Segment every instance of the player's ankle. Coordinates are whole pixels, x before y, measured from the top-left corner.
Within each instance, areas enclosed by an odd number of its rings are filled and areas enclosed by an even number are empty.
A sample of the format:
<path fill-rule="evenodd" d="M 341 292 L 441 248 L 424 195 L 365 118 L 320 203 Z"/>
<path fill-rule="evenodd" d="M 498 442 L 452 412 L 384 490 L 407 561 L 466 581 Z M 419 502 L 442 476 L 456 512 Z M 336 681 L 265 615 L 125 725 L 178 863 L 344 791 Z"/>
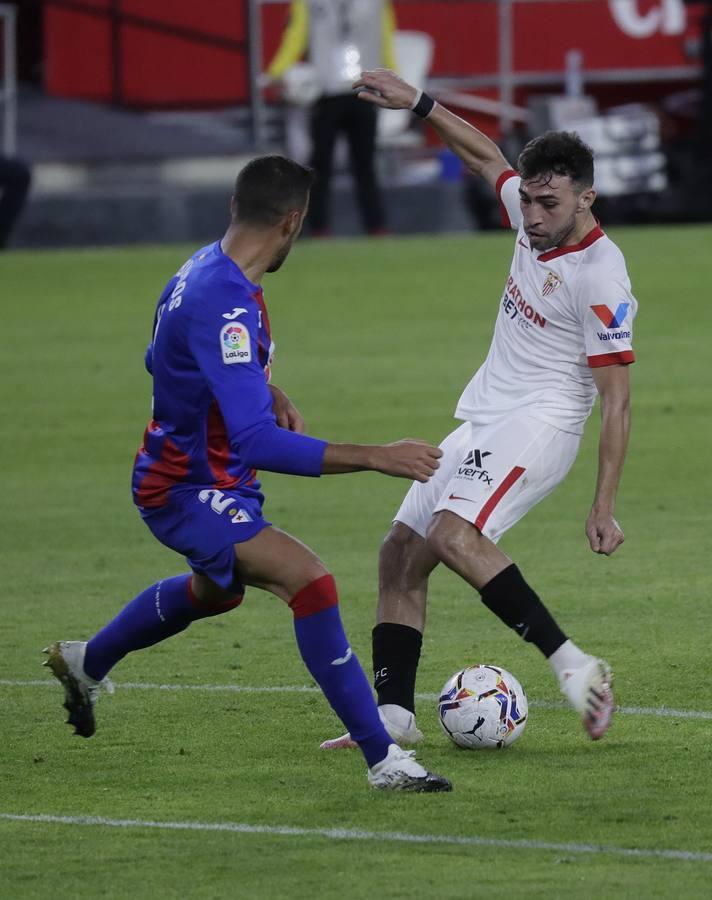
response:
<path fill-rule="evenodd" d="M 392 703 L 387 703 L 383 704 L 379 703 L 378 706 L 379 710 L 388 721 L 403 729 L 410 727 L 415 721 L 415 716 L 414 712 L 400 705 Z"/>
<path fill-rule="evenodd" d="M 560 678 L 564 671 L 577 668 L 588 662 L 591 657 L 583 651 L 569 639 L 567 640 L 548 657 L 548 661 L 555 674 Z"/>

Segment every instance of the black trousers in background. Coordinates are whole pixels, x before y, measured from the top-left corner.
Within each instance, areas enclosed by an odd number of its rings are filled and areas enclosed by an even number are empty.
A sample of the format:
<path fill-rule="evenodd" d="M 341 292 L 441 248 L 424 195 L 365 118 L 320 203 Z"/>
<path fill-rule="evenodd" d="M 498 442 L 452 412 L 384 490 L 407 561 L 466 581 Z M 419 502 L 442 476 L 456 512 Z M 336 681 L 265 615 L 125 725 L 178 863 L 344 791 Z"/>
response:
<path fill-rule="evenodd" d="M 376 177 L 374 164 L 377 109 L 364 101 L 359 101 L 356 95 L 348 94 L 322 98 L 315 103 L 312 112 L 311 128 L 313 145 L 311 163 L 316 179 L 311 195 L 309 223 L 313 232 L 323 232 L 329 227 L 329 196 L 335 143 L 339 133 L 344 133 L 348 142 L 351 170 L 355 183 L 357 199 L 364 229 L 369 232 L 378 232 L 384 228 L 384 215 L 381 194 Z"/>
<path fill-rule="evenodd" d="M 6 246 L 13 226 L 23 207 L 30 185 L 31 176 L 29 167 L 19 159 L 0 156 L 0 250 Z"/>

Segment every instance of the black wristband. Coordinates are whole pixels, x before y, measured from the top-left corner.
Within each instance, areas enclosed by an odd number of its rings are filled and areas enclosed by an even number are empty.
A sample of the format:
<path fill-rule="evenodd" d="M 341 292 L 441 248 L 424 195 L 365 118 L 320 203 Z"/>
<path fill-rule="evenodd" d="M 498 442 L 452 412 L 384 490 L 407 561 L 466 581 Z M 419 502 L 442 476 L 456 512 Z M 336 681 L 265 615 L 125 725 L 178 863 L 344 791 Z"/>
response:
<path fill-rule="evenodd" d="M 422 92 L 417 102 L 412 111 L 421 118 L 425 119 L 430 115 L 435 105 L 436 101 L 424 92 Z"/>

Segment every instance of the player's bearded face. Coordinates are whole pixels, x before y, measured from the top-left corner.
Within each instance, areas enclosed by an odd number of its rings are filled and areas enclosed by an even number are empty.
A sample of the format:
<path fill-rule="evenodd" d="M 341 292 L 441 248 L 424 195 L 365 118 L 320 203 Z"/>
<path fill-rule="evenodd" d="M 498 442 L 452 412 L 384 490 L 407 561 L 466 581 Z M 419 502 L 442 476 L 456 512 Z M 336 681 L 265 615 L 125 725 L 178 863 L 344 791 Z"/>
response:
<path fill-rule="evenodd" d="M 295 227 L 285 237 L 283 242 L 275 254 L 271 262 L 266 271 L 269 273 L 274 273 L 280 268 L 288 256 L 294 242 L 301 232 L 304 219 L 306 215 L 306 208 L 295 221 Z"/>
<path fill-rule="evenodd" d="M 533 249 L 541 252 L 564 245 L 575 231 L 578 202 L 578 194 L 569 177 L 552 175 L 530 180 L 522 183 L 520 190 L 520 198 L 525 230 Z"/>
<path fill-rule="evenodd" d="M 269 273 L 274 273 L 280 268 L 286 259 L 290 251 L 295 238 L 292 236 L 281 246 L 273 258 L 266 271 Z"/>

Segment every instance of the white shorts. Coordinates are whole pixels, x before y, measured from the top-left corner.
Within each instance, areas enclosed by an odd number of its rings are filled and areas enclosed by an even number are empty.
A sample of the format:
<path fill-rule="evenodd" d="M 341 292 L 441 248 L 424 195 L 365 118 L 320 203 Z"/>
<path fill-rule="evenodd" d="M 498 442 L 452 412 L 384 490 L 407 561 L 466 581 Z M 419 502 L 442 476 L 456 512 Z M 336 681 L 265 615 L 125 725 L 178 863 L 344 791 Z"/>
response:
<path fill-rule="evenodd" d="M 527 416 L 514 416 L 487 426 L 478 426 L 466 421 L 440 444 L 443 453 L 438 470 L 427 483 L 413 482 L 395 518 L 425 538 L 433 513 L 443 510 L 449 510 L 471 523 L 483 534 L 495 542 L 564 479 L 575 459 L 581 439 L 580 435 L 562 431 L 548 424 Z"/>

